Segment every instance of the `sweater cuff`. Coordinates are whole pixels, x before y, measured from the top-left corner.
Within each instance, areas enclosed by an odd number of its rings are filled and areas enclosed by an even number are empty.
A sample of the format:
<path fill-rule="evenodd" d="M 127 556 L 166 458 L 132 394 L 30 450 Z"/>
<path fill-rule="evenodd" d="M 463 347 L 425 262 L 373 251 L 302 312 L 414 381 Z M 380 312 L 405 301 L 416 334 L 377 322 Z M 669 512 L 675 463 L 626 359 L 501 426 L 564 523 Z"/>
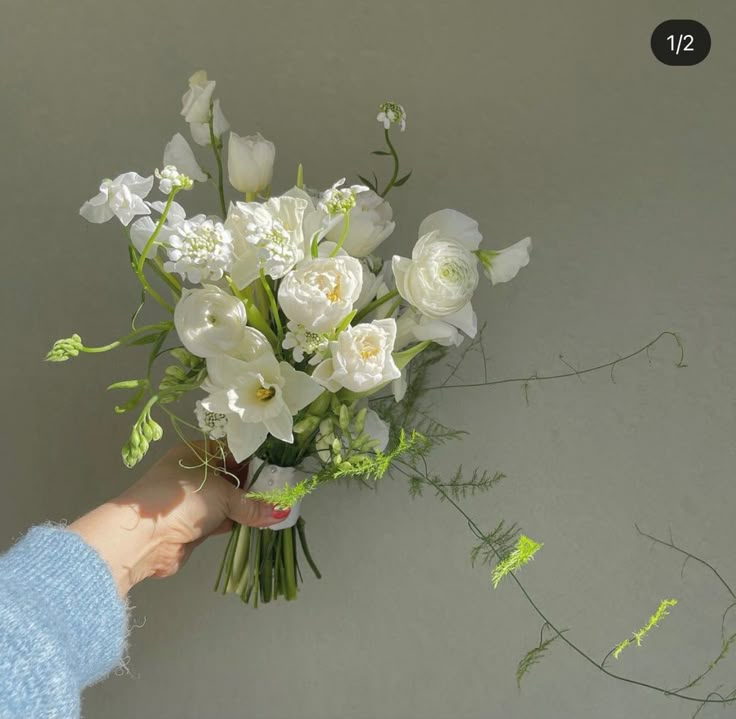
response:
<path fill-rule="evenodd" d="M 126 643 L 128 618 L 126 604 L 119 596 L 110 570 L 100 555 L 76 533 L 59 526 L 45 525 L 32 528 L 6 555 L 9 560 L 12 555 L 15 560 L 11 562 L 12 576 L 5 575 L 5 579 L 38 607 L 39 614 L 45 614 L 44 619 L 63 635 L 72 657 L 80 688 L 100 680 L 121 663 Z"/>

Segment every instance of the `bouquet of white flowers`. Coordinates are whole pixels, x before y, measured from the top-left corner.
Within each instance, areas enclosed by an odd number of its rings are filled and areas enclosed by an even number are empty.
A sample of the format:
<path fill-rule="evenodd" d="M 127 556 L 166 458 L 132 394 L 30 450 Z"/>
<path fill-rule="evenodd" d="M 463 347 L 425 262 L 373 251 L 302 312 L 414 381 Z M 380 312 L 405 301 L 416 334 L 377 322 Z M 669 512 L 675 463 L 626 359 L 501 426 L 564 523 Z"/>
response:
<path fill-rule="evenodd" d="M 151 345 L 150 357 L 142 377 L 113 384 L 110 389 L 131 391 L 129 400 L 115 408 L 120 414 L 141 408 L 121 455 L 128 468 L 137 464 L 163 432 L 153 414 L 167 415 L 175 431 L 184 437 L 187 428 L 202 433 L 205 442 L 193 446 L 205 474 L 216 470 L 230 475 L 250 497 L 277 505 L 285 520 L 269 530 L 234 527 L 216 585 L 253 603 L 296 598 L 299 571 L 297 547 L 319 577 L 306 543 L 299 503 L 322 483 L 341 478 L 379 479 L 402 455 L 422 456 L 427 448 L 426 435 L 405 425 L 397 412 L 378 412 L 368 403 L 378 395 L 404 402 L 411 361 L 435 347 L 458 346 L 478 331 L 472 300 L 482 269 L 493 284 L 510 280 L 529 262 L 529 238 L 501 251 L 482 250 L 478 222 L 455 210 L 443 209 L 422 220 L 410 258 L 393 255 L 389 264 L 376 253 L 396 228 L 386 195 L 406 183 L 411 173 L 403 175 L 390 131 L 407 126 L 404 107 L 391 102 L 381 104 L 377 120 L 383 125 L 386 148 L 373 153 L 393 160 L 391 177 L 381 189 L 377 178 L 349 186 L 342 179 L 321 193 L 306 186 L 300 165 L 295 186 L 280 195 L 271 194 L 275 146 L 259 134 L 245 138 L 229 132 L 226 175 L 243 198 L 226 204 L 222 137 L 229 127 L 214 93 L 215 85 L 202 70 L 191 77 L 181 110 L 196 144 L 211 147 L 217 170 L 211 174 L 202 168 L 186 138 L 177 133 L 165 147 L 161 168 L 147 178 L 130 171 L 102 182 L 99 193 L 80 208 L 82 217 L 97 224 L 118 217 L 127 234 L 130 263 L 144 290 L 141 305 L 150 297 L 167 315 L 161 322 L 138 327 L 135 312 L 130 333 L 104 347 L 87 347 L 77 335 L 56 342 L 47 359 L 61 362 L 82 352 L 103 352 L 122 345 Z M 177 202 L 181 194 L 209 182 L 217 188 L 221 215 L 192 214 Z M 171 408 L 188 392 L 199 392 L 192 420 L 182 418 Z M 173 359 L 157 382 L 152 378 L 155 362 L 166 355 Z M 163 199 L 148 200 L 156 179 Z"/>

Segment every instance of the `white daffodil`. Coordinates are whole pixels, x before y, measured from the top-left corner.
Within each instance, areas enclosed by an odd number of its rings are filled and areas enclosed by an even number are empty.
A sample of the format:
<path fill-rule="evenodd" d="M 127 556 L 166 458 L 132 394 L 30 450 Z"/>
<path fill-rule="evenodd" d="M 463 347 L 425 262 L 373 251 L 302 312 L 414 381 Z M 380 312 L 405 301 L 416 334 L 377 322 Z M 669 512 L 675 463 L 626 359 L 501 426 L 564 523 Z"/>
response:
<path fill-rule="evenodd" d="M 362 267 L 360 261 L 346 255 L 340 255 L 333 257 L 322 257 L 303 261 L 292 271 L 283 278 L 278 293 L 279 304 L 287 317 L 292 321 L 308 330 L 319 334 L 333 331 L 351 311 L 360 294 L 362 286 Z"/>
<path fill-rule="evenodd" d="M 287 443 L 293 443 L 293 416 L 322 393 L 323 388 L 307 374 L 296 370 L 286 362 L 278 362 L 272 353 L 267 353 L 249 362 L 225 356 L 208 358 L 207 363 L 208 376 L 202 387 L 210 395 L 200 402 L 204 411 L 224 416 L 224 424 L 229 449 L 237 463 L 244 461 L 258 449 L 269 434 Z"/>
<path fill-rule="evenodd" d="M 349 228 L 342 247 L 351 256 L 361 258 L 371 254 L 394 230 L 395 224 L 392 220 L 393 212 L 388 202 L 371 190 L 359 192 L 355 197 L 355 205 L 350 213 Z M 336 243 L 340 240 L 342 233 L 342 224 L 338 223 L 327 232 L 326 237 Z"/>
<path fill-rule="evenodd" d="M 94 223 L 105 223 L 115 215 L 125 227 L 129 225 L 134 216 L 150 214 L 150 209 L 143 199 L 149 194 L 153 186 L 154 177 L 144 178 L 134 172 L 128 172 L 120 175 L 113 180 L 106 179 L 101 183 L 98 194 L 82 205 L 79 212 L 87 220 Z"/>
<path fill-rule="evenodd" d="M 261 270 L 274 279 L 281 278 L 303 259 L 305 245 L 302 230 L 302 222 L 307 203 L 302 199 L 284 196 L 270 199 L 264 203 L 253 202 L 249 203 L 240 202 L 231 204 L 225 226 L 233 235 L 235 260 L 232 271 L 232 279 L 239 288 L 245 287 L 258 278 Z"/>
<path fill-rule="evenodd" d="M 275 147 L 273 143 L 267 140 L 259 133 L 253 136 L 241 137 L 231 131 L 229 138 L 228 147 L 228 174 L 231 185 L 240 192 L 254 194 L 266 189 L 271 183 L 273 172 L 275 156 Z"/>
<path fill-rule="evenodd" d="M 163 161 L 164 166 L 174 166 L 181 173 L 198 182 L 205 182 L 208 177 L 198 163 L 191 147 L 185 138 L 180 133 L 176 133 L 167 144 L 164 150 Z"/>
<path fill-rule="evenodd" d="M 207 285 L 200 289 L 184 289 L 181 298 L 175 307 L 174 324 L 178 335 L 185 348 L 196 356 L 206 358 L 231 352 L 241 354 L 247 350 L 251 357 L 255 346 L 252 334 L 247 326 L 247 315 L 243 303 L 232 295 L 213 285 Z"/>
<path fill-rule="evenodd" d="M 475 254 L 480 258 L 485 274 L 491 281 L 493 285 L 506 282 L 514 278 L 522 268 L 528 265 L 530 261 L 530 253 L 532 246 L 532 238 L 525 238 L 506 248 L 499 251 L 477 250 Z"/>
<path fill-rule="evenodd" d="M 413 250 L 411 259 L 394 256 L 392 266 L 397 289 L 402 298 L 428 318 L 445 322 L 458 328 L 472 338 L 477 333 L 477 318 L 472 308 L 471 301 L 479 280 L 476 257 L 473 253 L 482 239 L 477 222 L 459 212 L 447 209 L 432 214 L 421 223 L 419 230 L 420 237 Z"/>
<path fill-rule="evenodd" d="M 392 356 L 397 330 L 395 320 L 389 318 L 347 327 L 338 337 L 336 341 L 330 342 L 330 358 L 322 362 L 313 372 L 313 378 L 331 392 L 336 392 L 343 388 L 356 392 L 368 392 L 400 377 L 401 373 Z"/>
<path fill-rule="evenodd" d="M 392 124 L 399 124 L 402 133 L 406 127 L 406 113 L 402 105 L 389 101 L 382 103 L 379 107 L 379 112 L 377 116 L 377 120 L 382 123 L 386 130 L 390 129 Z"/>
<path fill-rule="evenodd" d="M 219 280 L 232 267 L 233 259 L 232 235 L 219 221 L 205 218 L 192 218 L 181 223 L 175 227 L 166 244 L 169 261 L 163 264 L 166 272 L 176 272 L 195 285 L 202 282 Z"/>

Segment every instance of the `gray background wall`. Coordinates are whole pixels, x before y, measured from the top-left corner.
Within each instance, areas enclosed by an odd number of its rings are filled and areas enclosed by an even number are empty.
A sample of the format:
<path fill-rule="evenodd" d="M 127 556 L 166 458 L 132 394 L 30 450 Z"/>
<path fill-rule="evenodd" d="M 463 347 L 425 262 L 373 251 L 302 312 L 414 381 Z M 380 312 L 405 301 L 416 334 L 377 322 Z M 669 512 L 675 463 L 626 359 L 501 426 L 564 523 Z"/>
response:
<path fill-rule="evenodd" d="M 4 548 L 32 522 L 73 517 L 121 490 L 134 477 L 117 460 L 128 423 L 114 415 L 106 384 L 135 374 L 143 355 L 132 351 L 53 366 L 39 361 L 53 339 L 77 331 L 91 343 L 104 343 L 125 326 L 137 294 L 119 231 L 87 225 L 76 213 L 101 178 L 131 169 L 150 173 L 171 133 L 186 130 L 177 113 L 189 73 L 203 66 L 211 73 L 232 127 L 242 134 L 260 130 L 278 145 L 277 187 L 289 185 L 300 160 L 311 183 L 324 186 L 344 174 L 381 166 L 366 154 L 381 141 L 374 106 L 388 96 L 407 106 L 410 125 L 399 146 L 416 177 L 392 198 L 399 224 L 390 249 L 408 251 L 422 216 L 446 205 L 478 217 L 490 248 L 530 235 L 536 240 L 533 262 L 513 284 L 480 290 L 476 305 L 489 330 L 486 339 L 493 378 L 565 371 L 559 355 L 576 367 L 593 365 L 638 348 L 666 328 L 679 330 L 687 347 L 687 369 L 675 369 L 676 348 L 668 341 L 617 369 L 614 384 L 606 372 L 530 388 L 528 406 L 520 385 L 443 393 L 435 399 L 442 416 L 471 435 L 435 457 L 437 468 L 481 464 L 511 477 L 495 494 L 474 500 L 468 508 L 486 527 L 506 516 L 546 545 L 524 577 L 546 611 L 597 658 L 641 624 L 664 596 L 681 599 L 665 626 L 615 666 L 624 673 L 671 687 L 685 683 L 719 650 L 719 617 L 729 598 L 707 573 L 690 564 L 681 580 L 679 559 L 636 536 L 635 521 L 707 558 L 733 578 L 736 342 L 735 305 L 736 144 L 734 110 L 736 9 L 731 2 L 470 2 L 466 1 L 160 2 L 2 0 L 0 29 L 2 306 L 3 476 L 0 503 L 0 543 Z M 140 624 L 131 637 L 130 675 L 113 678 L 87 692 L 86 717 L 438 718 L 443 717 L 690 717 L 694 707 L 611 681 L 560 646 L 532 673 L 520 694 L 513 679 L 516 662 L 536 640 L 539 624 L 510 584 L 492 593 L 487 572 L 469 567 L 470 536 L 457 516 L 430 497 L 412 501 L 399 480 L 372 493 L 335 487 L 323 491 L 306 506 L 312 544 L 326 578 L 308 581 L 297 604 L 253 611 L 210 591 L 224 539 L 201 547 L 179 577 L 138 587 L 131 598 Z M 669 68 L 656 62 L 649 51 L 649 33 L 664 18 L 697 16 L 713 33 L 712 55 L 698 68 Z M 214 197 L 203 190 L 199 198 L 214 210 Z M 733 664 L 713 683 L 729 682 Z"/>

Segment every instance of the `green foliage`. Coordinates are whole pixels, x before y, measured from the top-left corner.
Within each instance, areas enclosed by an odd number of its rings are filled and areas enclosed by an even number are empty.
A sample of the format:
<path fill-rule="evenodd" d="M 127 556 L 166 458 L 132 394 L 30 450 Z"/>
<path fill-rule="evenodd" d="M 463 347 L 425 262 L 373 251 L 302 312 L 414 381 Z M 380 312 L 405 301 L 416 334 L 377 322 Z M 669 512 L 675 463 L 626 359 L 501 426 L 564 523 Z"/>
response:
<path fill-rule="evenodd" d="M 491 473 L 476 467 L 469 478 L 465 477 L 461 464 L 448 482 L 436 480 L 432 484 L 440 501 L 444 501 L 450 497 L 458 501 L 470 496 L 474 496 L 478 493 L 489 491 L 506 476 L 499 472 Z M 410 481 L 410 491 L 413 496 L 421 495 L 422 482 Z"/>
<path fill-rule="evenodd" d="M 514 550 L 498 562 L 492 574 L 492 581 L 495 590 L 503 578 L 519 569 L 533 559 L 535 555 L 543 545 L 522 534 L 518 538 L 516 546 Z"/>
<path fill-rule="evenodd" d="M 664 599 L 660 604 L 656 612 L 652 615 L 644 626 L 637 631 L 633 633 L 632 638 L 627 638 L 615 647 L 612 653 L 614 659 L 618 659 L 622 652 L 634 642 L 637 646 L 641 646 L 643 638 L 653 629 L 659 625 L 663 618 L 669 615 L 668 609 L 678 604 L 677 600 L 673 599 Z"/>
<path fill-rule="evenodd" d="M 491 565 L 495 564 L 500 558 L 507 556 L 513 551 L 520 531 L 516 523 L 507 526 L 502 519 L 490 534 L 482 534 L 480 541 L 471 551 L 471 564 Z"/>
<path fill-rule="evenodd" d="M 183 348 L 175 348 L 169 351 L 178 364 L 169 365 L 165 370 L 159 385 L 159 401 L 163 404 L 176 401 L 186 393 L 200 387 L 206 376 L 206 366 L 204 360 L 193 355 Z"/>
<path fill-rule="evenodd" d="M 151 408 L 158 402 L 158 397 L 154 395 L 145 406 L 134 425 L 129 438 L 122 450 L 123 463 L 129 468 L 134 467 L 146 455 L 151 443 L 160 440 L 163 435 L 163 429 L 151 416 Z"/>
<path fill-rule="evenodd" d="M 77 333 L 68 338 L 60 339 L 56 341 L 46 356 L 46 361 L 57 362 L 61 362 L 66 361 L 72 357 L 76 357 L 81 352 L 83 347 L 81 338 Z"/>
<path fill-rule="evenodd" d="M 529 651 L 524 656 L 517 665 L 516 675 L 517 687 L 521 690 L 521 681 L 526 674 L 534 665 L 539 663 L 544 656 L 548 651 L 552 643 L 559 638 L 560 634 L 554 634 L 546 639 L 540 638 L 540 643 Z M 562 630 L 562 633 L 567 630 Z M 542 631 L 544 633 L 544 626 Z"/>

